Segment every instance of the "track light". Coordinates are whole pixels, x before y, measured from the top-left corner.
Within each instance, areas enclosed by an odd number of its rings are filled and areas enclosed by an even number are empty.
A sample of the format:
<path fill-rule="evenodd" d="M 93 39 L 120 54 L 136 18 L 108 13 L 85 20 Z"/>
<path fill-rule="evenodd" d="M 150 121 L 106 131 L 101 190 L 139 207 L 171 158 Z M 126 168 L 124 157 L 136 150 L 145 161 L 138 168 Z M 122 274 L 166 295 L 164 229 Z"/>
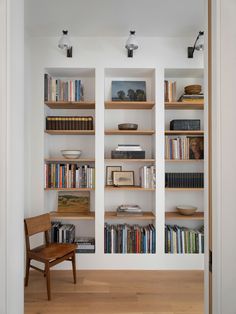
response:
<path fill-rule="evenodd" d="M 138 45 L 136 40 L 135 31 L 130 31 L 130 34 L 126 42 L 125 48 L 127 49 L 128 53 L 128 57 L 133 57 L 133 50 L 134 50 L 138 49 Z"/>
<path fill-rule="evenodd" d="M 72 47 L 68 34 L 68 30 L 63 30 L 62 33 L 62 35 L 59 41 L 58 46 L 60 49 L 68 51 L 67 52 L 67 57 L 72 57 Z"/>
<path fill-rule="evenodd" d="M 193 55 L 195 50 L 202 51 L 204 48 L 204 41 L 203 39 L 204 31 L 199 31 L 199 33 L 196 39 L 193 47 L 188 47 L 188 58 L 193 58 Z"/>

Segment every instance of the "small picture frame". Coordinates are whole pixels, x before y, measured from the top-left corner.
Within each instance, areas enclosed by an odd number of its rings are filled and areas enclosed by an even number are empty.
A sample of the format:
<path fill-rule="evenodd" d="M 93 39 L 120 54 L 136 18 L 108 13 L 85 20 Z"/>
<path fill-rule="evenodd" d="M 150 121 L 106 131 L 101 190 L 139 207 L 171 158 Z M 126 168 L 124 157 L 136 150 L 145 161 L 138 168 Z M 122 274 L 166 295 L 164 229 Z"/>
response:
<path fill-rule="evenodd" d="M 122 171 L 122 167 L 120 166 L 107 166 L 106 169 L 106 184 L 107 186 L 111 186 L 114 185 L 113 182 L 113 172 L 115 171 L 117 172 Z"/>
<path fill-rule="evenodd" d="M 114 186 L 134 186 L 134 171 L 122 171 L 116 172 L 118 171 L 114 171 L 112 172 L 113 176 L 113 182 Z"/>

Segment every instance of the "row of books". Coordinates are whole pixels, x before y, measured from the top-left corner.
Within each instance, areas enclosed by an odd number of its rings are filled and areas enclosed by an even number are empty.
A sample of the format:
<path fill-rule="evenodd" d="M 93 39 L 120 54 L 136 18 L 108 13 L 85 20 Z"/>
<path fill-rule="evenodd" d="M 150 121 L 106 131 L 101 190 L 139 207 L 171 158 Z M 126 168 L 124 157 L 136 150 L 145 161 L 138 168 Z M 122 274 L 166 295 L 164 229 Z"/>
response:
<path fill-rule="evenodd" d="M 197 137 L 181 136 L 175 137 L 177 136 L 165 136 L 165 158 L 168 159 L 184 160 L 193 159 L 202 159 L 205 157 L 203 156 L 204 148 L 203 137 Z"/>
<path fill-rule="evenodd" d="M 165 253 L 191 254 L 192 253 L 204 253 L 204 232 L 203 228 L 200 228 L 200 230 L 189 229 L 189 228 L 177 226 L 177 225 L 172 226 L 170 225 L 166 225 L 165 228 Z"/>
<path fill-rule="evenodd" d="M 165 173 L 165 187 L 170 188 L 203 188 L 204 186 L 204 173 L 200 172 L 202 173 Z"/>
<path fill-rule="evenodd" d="M 84 95 L 83 86 L 81 82 L 81 80 L 73 79 L 75 80 L 65 80 L 52 78 L 49 74 L 45 73 L 44 76 L 44 100 L 47 101 L 83 101 L 84 99 Z"/>
<path fill-rule="evenodd" d="M 60 222 L 52 222 L 51 232 L 50 237 L 50 242 L 53 243 L 73 243 L 75 239 L 75 226 L 72 224 L 63 224 Z"/>
<path fill-rule="evenodd" d="M 94 188 L 95 184 L 95 168 L 91 167 L 87 165 L 80 166 L 76 164 L 70 164 L 52 163 L 48 163 L 44 165 L 45 177 L 45 188 Z"/>
<path fill-rule="evenodd" d="M 46 119 L 46 130 L 92 130 L 94 129 L 93 124 L 93 117 L 91 116 L 47 116 Z"/>
<path fill-rule="evenodd" d="M 141 167 L 139 171 L 140 173 L 140 186 L 143 188 L 150 188 L 152 189 L 156 187 L 156 170 L 155 166 L 151 165 L 153 166 L 145 166 Z"/>
<path fill-rule="evenodd" d="M 146 226 L 132 225 L 122 224 L 114 225 L 110 225 L 106 223 L 104 229 L 104 243 L 105 253 L 156 253 L 156 231 L 154 225 L 150 224 Z"/>
<path fill-rule="evenodd" d="M 164 92 L 165 102 L 172 102 L 176 101 L 176 81 L 171 81 L 165 80 L 164 83 Z"/>
<path fill-rule="evenodd" d="M 74 242 L 75 244 L 76 242 L 77 246 L 76 253 L 95 253 L 95 239 L 92 237 L 77 237 Z"/>

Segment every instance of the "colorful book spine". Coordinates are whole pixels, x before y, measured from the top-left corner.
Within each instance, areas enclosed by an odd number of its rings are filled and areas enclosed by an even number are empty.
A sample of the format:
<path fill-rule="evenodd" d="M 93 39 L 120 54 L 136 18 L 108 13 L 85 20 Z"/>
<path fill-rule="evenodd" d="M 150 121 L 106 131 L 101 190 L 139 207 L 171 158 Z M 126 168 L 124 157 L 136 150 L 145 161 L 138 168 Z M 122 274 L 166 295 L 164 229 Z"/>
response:
<path fill-rule="evenodd" d="M 87 165 L 80 166 L 76 164 L 70 164 L 50 163 L 46 163 L 44 167 L 44 182 L 45 188 L 95 188 L 95 168 L 91 167 Z"/>

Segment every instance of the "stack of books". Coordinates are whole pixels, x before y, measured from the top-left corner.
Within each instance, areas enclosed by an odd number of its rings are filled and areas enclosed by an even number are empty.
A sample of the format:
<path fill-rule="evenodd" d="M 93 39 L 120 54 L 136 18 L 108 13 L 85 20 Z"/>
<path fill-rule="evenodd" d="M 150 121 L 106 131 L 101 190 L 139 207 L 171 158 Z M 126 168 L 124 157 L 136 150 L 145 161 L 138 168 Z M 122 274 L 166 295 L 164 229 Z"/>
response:
<path fill-rule="evenodd" d="M 196 253 L 194 254 L 200 253 L 204 254 L 204 230 L 205 229 L 201 228 L 198 230 L 190 229 L 185 227 L 181 227 L 176 225 L 172 226 L 170 225 L 166 225 L 165 228 L 165 253 L 172 253 L 185 254 Z"/>
<path fill-rule="evenodd" d="M 146 226 L 133 225 L 133 226 L 125 224 L 114 225 L 110 225 L 106 223 L 104 230 L 104 239 L 105 253 L 156 253 L 156 231 L 154 225 L 150 224 Z"/>
<path fill-rule="evenodd" d="M 171 81 L 165 80 L 164 83 L 164 90 L 165 102 L 175 102 L 176 100 L 176 81 Z"/>
<path fill-rule="evenodd" d="M 142 211 L 140 206 L 138 205 L 132 204 L 134 205 L 130 204 L 122 204 L 124 205 L 120 205 L 117 209 L 117 216 L 121 216 L 128 215 L 133 216 L 138 215 L 142 215 Z"/>
<path fill-rule="evenodd" d="M 77 245 L 76 253 L 95 253 L 95 239 L 92 237 L 79 237 L 75 239 L 75 242 Z"/>
<path fill-rule="evenodd" d="M 80 166 L 76 164 L 47 163 L 44 170 L 45 174 L 45 188 L 94 188 L 95 184 L 95 168 L 91 167 L 87 165 Z"/>
<path fill-rule="evenodd" d="M 49 74 L 44 74 L 44 100 L 47 101 L 83 101 L 84 99 L 84 95 L 83 86 L 81 82 L 81 80 L 73 79 L 75 80 L 64 80 L 52 78 Z"/>
<path fill-rule="evenodd" d="M 179 101 L 184 102 L 197 102 L 202 103 L 204 100 L 204 94 L 184 94 L 180 97 Z"/>
<path fill-rule="evenodd" d="M 145 152 L 140 145 L 136 144 L 118 144 L 118 147 L 114 150 L 111 153 L 111 158 L 124 159 L 144 159 L 145 157 Z"/>
<path fill-rule="evenodd" d="M 73 243 L 75 238 L 75 225 L 71 224 L 63 224 L 60 222 L 52 222 L 51 235 L 51 243 Z"/>
<path fill-rule="evenodd" d="M 154 189 L 156 186 L 156 171 L 155 166 L 144 166 L 140 168 L 140 186 L 143 188 L 149 188 Z"/>
<path fill-rule="evenodd" d="M 93 117 L 91 116 L 47 116 L 46 119 L 46 130 L 92 130 L 94 129 L 93 124 Z"/>
<path fill-rule="evenodd" d="M 203 188 L 204 186 L 204 173 L 165 173 L 165 187 L 170 188 Z"/>

